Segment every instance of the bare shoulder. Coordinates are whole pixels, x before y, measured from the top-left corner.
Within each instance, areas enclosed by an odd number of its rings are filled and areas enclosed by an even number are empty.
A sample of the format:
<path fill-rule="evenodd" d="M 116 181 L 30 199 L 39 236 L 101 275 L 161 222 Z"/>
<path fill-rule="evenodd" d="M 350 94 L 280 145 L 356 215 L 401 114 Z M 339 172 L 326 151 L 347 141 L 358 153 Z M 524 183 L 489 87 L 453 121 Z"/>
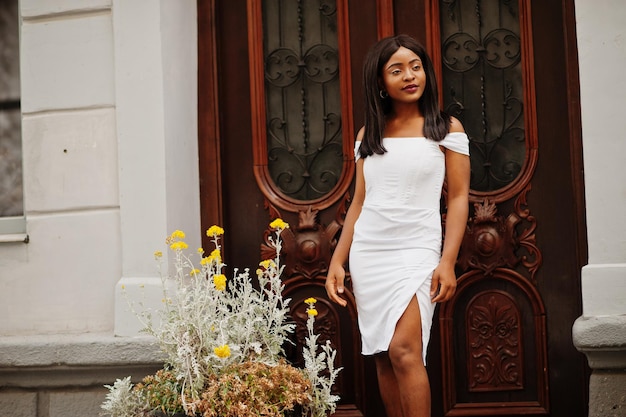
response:
<path fill-rule="evenodd" d="M 449 132 L 452 133 L 457 132 L 464 133 L 465 131 L 463 126 L 461 122 L 456 118 L 452 116 L 450 118 L 450 127 Z"/>
<path fill-rule="evenodd" d="M 356 136 L 356 141 L 361 141 L 363 140 L 365 127 L 364 126 L 360 128 Z"/>

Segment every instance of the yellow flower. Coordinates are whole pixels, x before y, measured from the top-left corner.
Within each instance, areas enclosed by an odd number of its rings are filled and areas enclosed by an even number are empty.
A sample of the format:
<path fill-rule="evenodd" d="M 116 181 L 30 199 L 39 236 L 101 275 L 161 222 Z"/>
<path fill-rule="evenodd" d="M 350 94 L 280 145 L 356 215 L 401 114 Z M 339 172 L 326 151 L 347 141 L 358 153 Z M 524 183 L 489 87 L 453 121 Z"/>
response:
<path fill-rule="evenodd" d="M 269 259 L 268 259 L 260 262 L 259 265 L 265 269 L 267 269 L 271 267 L 275 267 L 275 264 L 273 260 Z"/>
<path fill-rule="evenodd" d="M 200 264 L 202 265 L 206 265 L 211 263 L 212 262 L 211 258 L 207 257 L 205 257 L 201 259 Z"/>
<path fill-rule="evenodd" d="M 318 315 L 318 313 L 316 309 L 314 308 L 309 308 L 311 309 L 307 309 L 307 313 L 310 317 L 314 317 Z"/>
<path fill-rule="evenodd" d="M 209 261 L 212 262 L 221 263 L 221 253 L 219 249 L 214 249 L 211 253 L 209 257 Z"/>
<path fill-rule="evenodd" d="M 155 251 L 154 254 L 155 258 L 157 258 L 157 259 L 162 257 L 163 255 L 161 251 Z"/>
<path fill-rule="evenodd" d="M 226 287 L 226 276 L 222 274 L 218 274 L 213 277 L 213 281 L 216 289 L 219 291 L 224 291 Z"/>
<path fill-rule="evenodd" d="M 216 237 L 224 234 L 224 229 L 216 225 L 212 225 L 206 232 L 207 236 L 210 237 Z"/>
<path fill-rule="evenodd" d="M 289 228 L 289 224 L 285 222 L 280 218 L 276 218 L 275 220 L 271 222 L 269 226 L 274 229 L 283 230 Z"/>
<path fill-rule="evenodd" d="M 173 239 L 177 238 L 180 239 L 184 239 L 185 237 L 185 233 L 179 230 L 174 230 L 176 231 L 172 232 L 171 237 Z"/>
<path fill-rule="evenodd" d="M 175 242 L 170 245 L 170 248 L 175 251 L 178 250 L 182 250 L 188 248 L 188 246 L 185 242 L 181 241 L 177 241 L 179 242 Z"/>
<path fill-rule="evenodd" d="M 217 347 L 215 347 L 214 350 L 215 355 L 219 357 L 220 358 L 228 358 L 231 354 L 229 346 L 227 344 Z"/>
<path fill-rule="evenodd" d="M 123 290 L 125 290 L 125 286 L 123 283 L 121 286 L 122 291 Z"/>
<path fill-rule="evenodd" d="M 200 270 L 195 268 L 190 271 L 190 276 L 193 275 L 195 276 L 196 275 L 200 273 Z"/>
<path fill-rule="evenodd" d="M 307 304 L 314 304 L 318 301 L 315 298 L 311 297 L 309 298 L 307 298 L 304 302 Z"/>
<path fill-rule="evenodd" d="M 204 251 L 202 247 L 200 247 L 197 249 L 197 253 L 201 254 L 205 252 Z"/>

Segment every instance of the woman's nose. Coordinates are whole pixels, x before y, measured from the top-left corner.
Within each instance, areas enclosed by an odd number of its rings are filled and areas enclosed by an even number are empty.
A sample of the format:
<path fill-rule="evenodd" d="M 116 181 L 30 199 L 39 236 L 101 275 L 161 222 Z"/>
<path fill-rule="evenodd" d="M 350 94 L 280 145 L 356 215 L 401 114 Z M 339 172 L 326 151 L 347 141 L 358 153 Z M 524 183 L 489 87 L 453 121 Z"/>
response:
<path fill-rule="evenodd" d="M 404 73 L 404 80 L 411 80 L 415 78 L 415 76 L 410 70 L 406 70 Z"/>

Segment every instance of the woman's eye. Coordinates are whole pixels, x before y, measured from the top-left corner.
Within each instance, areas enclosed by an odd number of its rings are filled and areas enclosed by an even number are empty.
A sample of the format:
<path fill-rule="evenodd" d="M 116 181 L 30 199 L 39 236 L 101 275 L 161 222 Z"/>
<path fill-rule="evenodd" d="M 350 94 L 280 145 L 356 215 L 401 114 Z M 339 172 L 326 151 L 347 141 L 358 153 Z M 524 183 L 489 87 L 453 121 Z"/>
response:
<path fill-rule="evenodd" d="M 418 71 L 421 67 L 418 65 L 417 65 L 413 67 L 413 70 Z"/>

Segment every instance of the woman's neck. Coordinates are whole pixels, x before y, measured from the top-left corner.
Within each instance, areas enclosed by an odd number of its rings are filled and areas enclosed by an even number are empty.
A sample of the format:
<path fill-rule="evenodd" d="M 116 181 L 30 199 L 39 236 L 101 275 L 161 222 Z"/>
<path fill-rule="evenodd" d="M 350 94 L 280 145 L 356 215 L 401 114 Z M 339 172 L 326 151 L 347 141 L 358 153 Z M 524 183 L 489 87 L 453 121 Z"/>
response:
<path fill-rule="evenodd" d="M 396 120 L 398 121 L 409 120 L 415 118 L 423 118 L 423 115 L 419 107 L 416 103 L 399 103 L 395 102 L 393 106 L 392 110 L 388 117 L 388 121 Z"/>
<path fill-rule="evenodd" d="M 406 106 L 401 106 L 399 113 L 395 107 L 394 110 L 387 118 L 385 129 L 385 136 L 391 137 L 400 136 L 423 136 L 424 118 L 421 112 L 414 104 L 411 109 Z"/>

